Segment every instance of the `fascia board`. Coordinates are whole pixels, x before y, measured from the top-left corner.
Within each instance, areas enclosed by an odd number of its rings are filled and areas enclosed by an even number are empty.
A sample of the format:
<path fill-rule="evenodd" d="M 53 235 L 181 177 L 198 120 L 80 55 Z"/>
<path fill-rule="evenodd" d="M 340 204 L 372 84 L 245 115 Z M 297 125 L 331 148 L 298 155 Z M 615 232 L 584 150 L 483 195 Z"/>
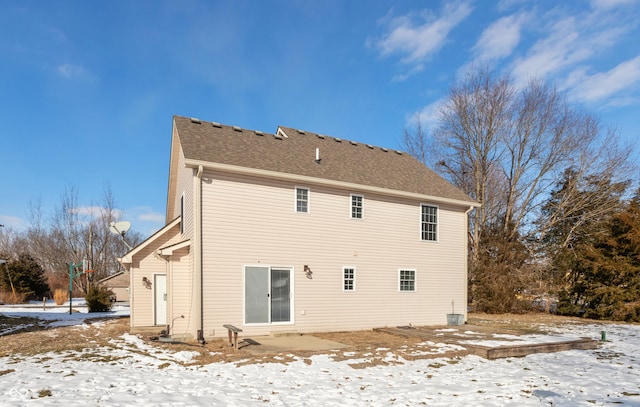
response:
<path fill-rule="evenodd" d="M 441 203 L 467 207 L 481 207 L 480 203 L 470 200 L 460 200 L 423 194 L 364 185 L 346 182 L 306 176 L 253 168 L 189 159 L 185 159 L 185 166 L 191 168 L 196 168 L 199 166 L 209 169 L 224 172 L 255 176 L 259 177 L 292 181 L 302 183 L 313 184 L 334 187 L 342 189 L 364 191 L 390 196 L 400 197 Z"/>

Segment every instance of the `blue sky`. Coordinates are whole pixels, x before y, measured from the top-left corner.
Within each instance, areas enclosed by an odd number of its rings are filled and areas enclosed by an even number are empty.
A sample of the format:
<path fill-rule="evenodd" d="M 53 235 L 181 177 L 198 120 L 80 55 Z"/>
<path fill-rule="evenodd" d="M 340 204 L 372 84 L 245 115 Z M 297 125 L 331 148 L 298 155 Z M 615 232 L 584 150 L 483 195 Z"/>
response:
<path fill-rule="evenodd" d="M 111 187 L 117 206 L 135 230 L 146 236 L 164 224 L 172 116 L 179 115 L 271 132 L 281 125 L 392 148 L 399 148 L 402 130 L 419 114 L 429 127 L 453 79 L 472 63 L 484 63 L 501 72 L 511 72 L 516 84 L 536 76 L 555 83 L 578 106 L 596 114 L 605 125 L 615 127 L 626 141 L 636 140 L 640 118 L 640 0 L 547 1 L 357 1 L 353 0 L 293 1 L 119 1 L 0 1 L 0 170 L 0 223 L 18 230 L 28 225 L 28 204 L 39 199 L 48 214 L 59 204 L 66 187 L 73 187 L 79 195 L 79 204 L 87 207 L 99 203 L 106 186 Z"/>

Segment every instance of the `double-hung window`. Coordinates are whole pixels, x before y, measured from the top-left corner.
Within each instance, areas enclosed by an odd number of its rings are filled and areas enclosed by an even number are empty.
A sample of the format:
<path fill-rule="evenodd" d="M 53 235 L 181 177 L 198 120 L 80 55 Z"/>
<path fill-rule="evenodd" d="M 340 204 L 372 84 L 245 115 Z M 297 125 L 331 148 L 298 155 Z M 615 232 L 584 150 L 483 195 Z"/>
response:
<path fill-rule="evenodd" d="M 404 292 L 411 292 L 416 291 L 416 271 L 413 269 L 399 269 L 399 291 Z"/>
<path fill-rule="evenodd" d="M 363 215 L 363 196 L 359 195 L 353 195 L 352 193 L 351 198 L 351 218 L 354 219 L 362 219 Z"/>
<path fill-rule="evenodd" d="M 421 205 L 421 240 L 426 241 L 437 241 L 437 233 L 438 229 L 437 227 L 438 209 L 436 206 L 426 205 Z"/>
<path fill-rule="evenodd" d="M 305 188 L 296 187 L 295 192 L 296 190 L 296 212 L 301 213 L 309 213 L 309 189 Z"/>
<path fill-rule="evenodd" d="M 343 291 L 355 291 L 355 268 L 351 267 L 343 267 Z"/>

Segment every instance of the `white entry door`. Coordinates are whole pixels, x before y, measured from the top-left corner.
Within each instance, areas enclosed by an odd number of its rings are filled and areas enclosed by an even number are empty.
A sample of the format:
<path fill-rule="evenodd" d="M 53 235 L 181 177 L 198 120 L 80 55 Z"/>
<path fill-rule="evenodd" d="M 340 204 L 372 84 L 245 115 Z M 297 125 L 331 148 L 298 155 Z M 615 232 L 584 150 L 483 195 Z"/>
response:
<path fill-rule="evenodd" d="M 154 277 L 154 325 L 166 325 L 167 319 L 167 300 L 166 279 L 166 275 L 162 274 L 155 274 Z"/>

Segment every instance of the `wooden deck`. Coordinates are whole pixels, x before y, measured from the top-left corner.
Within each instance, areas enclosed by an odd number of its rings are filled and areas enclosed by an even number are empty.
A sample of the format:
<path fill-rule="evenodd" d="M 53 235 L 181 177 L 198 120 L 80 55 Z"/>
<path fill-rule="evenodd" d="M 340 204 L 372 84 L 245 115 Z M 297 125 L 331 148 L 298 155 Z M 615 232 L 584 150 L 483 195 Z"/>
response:
<path fill-rule="evenodd" d="M 518 343 L 517 338 L 505 339 L 505 335 L 518 337 L 518 333 L 509 331 L 503 332 L 488 331 L 486 327 L 467 325 L 460 326 L 418 327 L 379 328 L 374 331 L 410 337 L 417 337 L 423 340 L 439 343 L 445 343 L 464 347 L 469 354 L 473 354 L 488 359 L 495 359 L 513 357 L 522 357 L 532 354 L 558 352 L 572 350 L 585 350 L 597 348 L 599 341 L 594 339 L 584 338 L 571 339 L 549 336 L 538 343 Z M 482 342 L 482 344 L 470 343 L 468 342 Z M 495 346 L 490 343 L 495 342 Z"/>

